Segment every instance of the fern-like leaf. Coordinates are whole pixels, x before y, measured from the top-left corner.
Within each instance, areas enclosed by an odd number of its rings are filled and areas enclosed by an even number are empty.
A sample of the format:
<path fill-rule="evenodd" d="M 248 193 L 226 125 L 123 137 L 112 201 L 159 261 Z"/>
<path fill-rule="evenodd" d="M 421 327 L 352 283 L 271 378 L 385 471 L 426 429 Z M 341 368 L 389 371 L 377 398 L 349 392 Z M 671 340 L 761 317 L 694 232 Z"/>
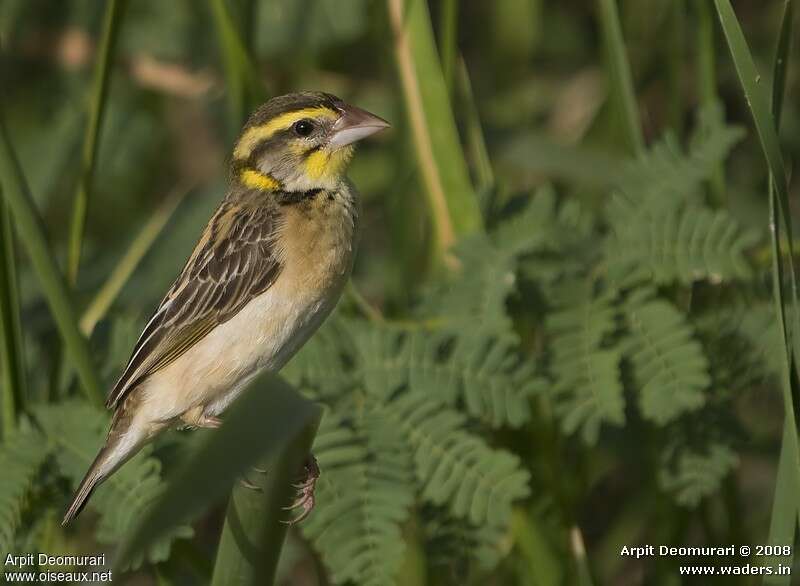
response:
<path fill-rule="evenodd" d="M 160 462 L 150 455 L 153 450 L 148 445 L 101 485 L 90 500 L 89 506 L 102 514 L 97 527 L 97 538 L 100 543 L 116 544 L 130 533 L 134 526 L 142 517 L 147 508 L 159 495 L 164 487 L 160 475 Z M 37 410 L 61 471 L 71 481 L 72 487 L 76 488 L 105 439 L 109 421 L 107 415 L 82 402 L 69 401 L 58 405 L 46 405 Z M 193 531 L 189 526 L 181 526 L 150 546 L 145 557 L 152 564 L 168 559 L 172 542 L 176 539 L 192 537 Z M 132 560 L 131 567 L 139 567 L 145 558 Z"/>
<path fill-rule="evenodd" d="M 469 520 L 474 525 L 490 524 L 503 526 L 509 521 L 513 501 L 528 496 L 529 475 L 516 456 L 502 450 L 492 450 L 479 437 L 464 430 L 464 417 L 439 402 L 418 394 L 405 394 L 388 404 L 384 411 L 395 427 L 401 430 L 413 450 L 416 475 L 422 486 L 422 498 L 435 505 L 446 505 L 453 516 Z"/>
<path fill-rule="evenodd" d="M 590 285 L 585 282 L 569 282 L 561 287 L 557 296 L 559 302 L 555 311 L 547 317 L 546 327 L 552 339 L 551 347 L 553 356 L 551 367 L 556 382 L 551 389 L 556 411 L 561 418 L 562 426 L 566 433 L 573 433 L 579 429 L 586 443 L 596 443 L 601 424 L 623 425 L 625 404 L 620 374 L 621 349 L 606 342 L 617 331 L 618 311 L 614 304 L 614 292 L 594 296 Z"/>
<path fill-rule="evenodd" d="M 468 564 L 474 561 L 481 570 L 491 570 L 508 554 L 513 542 L 509 535 L 509 528 L 488 524 L 476 526 L 463 519 L 456 519 L 448 515 L 445 508 L 427 505 L 422 508 L 421 515 L 422 528 L 426 538 L 426 559 L 431 566 L 450 566 L 454 575 L 467 574 L 469 570 Z"/>
<path fill-rule="evenodd" d="M 744 132 L 741 127 L 726 126 L 714 112 L 701 112 L 699 130 L 692 138 L 689 152 L 684 154 L 673 135 L 668 135 L 651 147 L 649 151 L 628 165 L 618 183 L 620 190 L 643 201 L 648 200 L 690 196 L 694 192 L 702 181 L 709 178 L 713 172 L 726 158 L 733 146 L 743 138 Z"/>
<path fill-rule="evenodd" d="M 0 446 L 0 470 L 2 470 L 3 480 L 0 484 L 0 552 L 3 558 L 14 549 L 14 542 L 26 500 L 35 478 L 51 450 L 39 433 L 31 431 L 21 431 L 14 434 Z"/>
<path fill-rule="evenodd" d="M 459 242 L 454 251 L 462 266 L 447 280 L 430 286 L 421 300 L 417 312 L 421 318 L 435 319 L 440 327 L 450 332 L 479 337 L 490 336 L 513 336 L 512 323 L 506 312 L 506 300 L 516 283 L 516 259 L 513 252 L 496 247 L 487 235 L 476 235 Z"/>
<path fill-rule="evenodd" d="M 503 218 L 491 232 L 490 239 L 498 249 L 502 250 L 513 256 L 539 250 L 552 250 L 557 247 L 558 237 L 556 198 L 555 190 L 549 184 L 540 188 L 517 209 L 511 210 L 507 217 Z"/>
<path fill-rule="evenodd" d="M 469 415 L 494 427 L 510 426 L 516 428 L 530 419 L 529 398 L 544 385 L 535 375 L 532 363 L 522 360 L 510 340 L 480 339 L 470 336 L 453 336 L 445 332 L 406 331 L 374 326 L 354 327 L 355 367 L 365 387 L 372 395 L 387 398 L 400 388 L 407 385 L 409 392 L 434 397 L 450 405 L 462 406 Z"/>
<path fill-rule="evenodd" d="M 639 389 L 639 405 L 644 416 L 660 425 L 668 423 L 683 413 L 694 411 L 705 403 L 704 391 L 710 382 L 708 361 L 699 342 L 694 338 L 692 329 L 681 312 L 665 300 L 654 298 L 648 289 L 639 289 L 623 305 L 630 336 L 623 346 L 625 355 L 632 363 L 634 375 Z"/>
<path fill-rule="evenodd" d="M 346 322 L 334 314 L 326 322 L 281 371 L 282 375 L 297 389 L 313 399 L 328 402 L 337 397 L 354 384 L 352 378 L 342 358 L 353 353 Z"/>
<path fill-rule="evenodd" d="M 613 233 L 606 244 L 610 278 L 617 281 L 652 281 L 659 284 L 677 281 L 686 284 L 699 280 L 708 280 L 715 283 L 733 279 L 745 279 L 751 276 L 751 270 L 745 257 L 746 250 L 758 241 L 758 235 L 742 229 L 726 210 L 713 211 L 696 203 L 654 201 L 648 204 L 633 202 L 618 194 L 612 200 L 611 209 L 614 216 Z"/>
<path fill-rule="evenodd" d="M 702 498 L 712 495 L 718 491 L 724 478 L 738 465 L 738 457 L 728 445 L 716 442 L 699 449 L 669 447 L 666 451 L 658 478 L 662 489 L 672 494 L 678 504 L 688 507 L 696 507 Z"/>
<path fill-rule="evenodd" d="M 454 250 L 461 266 L 446 281 L 438 283 L 428 289 L 420 304 L 419 314 L 425 317 L 433 317 L 444 321 L 443 326 L 451 332 L 458 332 L 463 335 L 513 337 L 513 330 L 505 306 L 507 298 L 516 285 L 516 273 L 520 257 L 535 251 L 555 250 L 565 234 L 556 220 L 560 213 L 556 208 L 556 197 L 552 187 L 545 186 L 495 226 L 489 235 L 477 235 L 459 242 Z"/>
<path fill-rule="evenodd" d="M 334 583 L 339 584 L 351 582 L 366 586 L 382 586 L 391 583 L 402 561 L 405 547 L 401 531 L 414 497 L 413 486 L 414 479 L 407 448 L 397 430 L 372 412 L 359 421 L 360 425 L 348 426 L 344 418 L 329 411 L 325 414 L 314 447 L 322 472 L 316 490 L 317 503 L 313 513 L 301 528 L 319 551 Z"/>

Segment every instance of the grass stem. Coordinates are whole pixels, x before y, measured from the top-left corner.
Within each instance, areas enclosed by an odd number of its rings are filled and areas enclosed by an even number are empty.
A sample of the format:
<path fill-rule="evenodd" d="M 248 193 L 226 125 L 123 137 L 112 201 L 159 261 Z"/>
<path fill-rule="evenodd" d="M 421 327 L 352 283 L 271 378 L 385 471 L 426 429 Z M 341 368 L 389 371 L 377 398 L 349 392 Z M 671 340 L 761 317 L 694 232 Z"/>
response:
<path fill-rule="evenodd" d="M 74 197 L 72 217 L 69 236 L 67 270 L 67 280 L 73 286 L 77 282 L 94 170 L 98 148 L 100 129 L 106 106 L 113 57 L 124 10 L 128 0 L 108 0 L 104 14 L 102 34 L 98 49 L 91 92 L 89 98 L 89 110 L 81 155 L 80 172 L 77 189 Z"/>
<path fill-rule="evenodd" d="M 26 248 L 59 331 L 66 347 L 67 353 L 77 372 L 84 391 L 91 402 L 97 405 L 103 405 L 103 396 L 98 377 L 93 364 L 87 340 L 79 330 L 77 316 L 73 307 L 67 286 L 49 249 L 42 225 L 34 204 L 26 181 L 7 134 L 4 123 L 0 119 L 0 183 L 5 200 L 12 211 L 20 239 Z"/>
<path fill-rule="evenodd" d="M 644 151 L 645 144 L 641 126 L 641 120 L 633 87 L 632 76 L 624 42 L 616 0 L 599 0 L 599 17 L 611 83 L 612 91 L 616 99 L 620 113 L 623 119 L 624 128 L 632 152 L 638 154 Z"/>

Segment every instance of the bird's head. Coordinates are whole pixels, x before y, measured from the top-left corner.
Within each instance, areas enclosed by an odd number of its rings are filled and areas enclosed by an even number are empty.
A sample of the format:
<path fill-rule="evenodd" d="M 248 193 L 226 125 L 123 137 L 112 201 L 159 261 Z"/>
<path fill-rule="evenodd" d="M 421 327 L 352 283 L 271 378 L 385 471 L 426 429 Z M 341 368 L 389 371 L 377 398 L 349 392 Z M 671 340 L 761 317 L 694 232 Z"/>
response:
<path fill-rule="evenodd" d="M 340 180 L 352 154 L 355 142 L 390 126 L 386 121 L 362 109 L 345 103 L 334 95 L 318 92 L 302 92 L 273 98 L 254 112 L 246 124 L 234 148 L 232 165 L 235 178 L 248 187 L 262 189 L 281 189 L 289 191 L 303 191 L 322 188 L 334 188 Z"/>

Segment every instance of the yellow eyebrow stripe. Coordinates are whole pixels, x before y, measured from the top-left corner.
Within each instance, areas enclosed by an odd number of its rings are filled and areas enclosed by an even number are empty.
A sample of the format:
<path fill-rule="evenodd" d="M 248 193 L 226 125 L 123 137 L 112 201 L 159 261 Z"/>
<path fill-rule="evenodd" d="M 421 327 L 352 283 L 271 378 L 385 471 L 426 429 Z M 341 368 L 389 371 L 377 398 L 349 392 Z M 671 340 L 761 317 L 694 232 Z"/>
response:
<path fill-rule="evenodd" d="M 243 135 L 236 145 L 234 152 L 234 159 L 247 159 L 257 144 L 273 135 L 278 131 L 289 127 L 296 122 L 304 118 L 328 118 L 333 119 L 338 117 L 340 113 L 323 106 L 298 110 L 279 115 L 265 123 L 248 129 Z"/>
<path fill-rule="evenodd" d="M 240 174 L 240 179 L 245 186 L 255 189 L 264 190 L 278 190 L 280 187 L 280 183 L 269 175 L 257 171 L 253 169 L 244 169 Z"/>

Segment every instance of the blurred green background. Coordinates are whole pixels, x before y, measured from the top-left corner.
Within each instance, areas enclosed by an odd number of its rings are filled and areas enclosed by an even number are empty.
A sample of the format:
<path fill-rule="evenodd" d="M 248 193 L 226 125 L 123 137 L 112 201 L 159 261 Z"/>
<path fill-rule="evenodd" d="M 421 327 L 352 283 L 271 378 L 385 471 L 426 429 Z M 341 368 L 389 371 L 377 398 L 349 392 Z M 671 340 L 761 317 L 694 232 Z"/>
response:
<path fill-rule="evenodd" d="M 364 375 L 364 401 L 356 391 L 324 391 L 322 356 L 340 358 L 325 340 L 352 339 L 352 355 L 340 367 L 395 360 L 409 373 L 400 387 L 435 393 L 441 386 L 407 348 L 414 336 L 442 343 L 429 360 L 452 374 L 474 367 L 476 378 L 459 382 L 464 397 L 442 400 L 459 415 L 459 432 L 479 439 L 488 461 L 508 453 L 517 489 L 499 490 L 500 513 L 458 513 L 456 488 L 438 496 L 418 467 L 387 517 L 391 530 L 374 530 L 375 555 L 354 570 L 344 562 L 367 545 L 354 539 L 351 554 L 325 540 L 320 523 L 290 532 L 276 579 L 282 584 L 706 584 L 708 579 L 678 576 L 679 559 L 621 557 L 622 545 L 794 544 L 800 491 L 796 427 L 782 425 L 795 388 L 774 315 L 778 305 L 793 319 L 797 295 L 787 285 L 776 298 L 773 280 L 782 264 L 787 280 L 792 241 L 778 239 L 781 263 L 771 264 L 768 169 L 714 4 L 705 0 L 499 0 L 491 2 L 460 0 L 120 0 L 114 3 L 89 0 L 1 0 L 0 5 L 0 112 L 75 314 L 63 317 L 89 337 L 92 375 L 85 374 L 55 325 L 48 290 L 28 251 L 30 228 L 13 213 L 14 251 L 4 264 L 4 462 L 13 473 L 0 472 L 0 541 L 5 551 L 113 552 L 138 519 L 105 520 L 115 503 L 101 504 L 66 531 L 57 522 L 83 461 L 65 465 L 54 422 L 63 406 L 63 437 L 81 436 L 87 451 L 98 445 L 107 419 L 91 406 L 91 375 L 104 393 L 117 377 L 142 326 L 181 267 L 225 190 L 230 147 L 248 112 L 267 97 L 305 89 L 329 92 L 391 120 L 393 129 L 360 146 L 349 174 L 363 196 L 362 237 L 352 284 L 327 335 L 289 367 L 289 381 L 329 407 L 320 434 L 342 424 L 380 454 L 369 428 L 342 421 L 370 405 L 370 387 L 396 375 L 375 366 Z M 133 584 L 202 584 L 210 581 L 225 508 L 216 502 L 203 517 L 173 532 L 160 552 L 114 581 Z M 754 85 L 768 103 L 787 1 L 736 0 L 734 7 L 760 74 Z M 800 148 L 797 43 L 784 47 L 788 67 L 779 143 L 789 179 Z M 158 482 L 194 447 L 193 434 L 172 432 L 146 455 Z M 49 453 L 15 446 L 15 433 L 48 435 Z M 648 379 L 648 357 L 636 353 L 651 337 L 663 369 Z M 366 491 L 344 464 L 336 489 Z M 470 358 L 450 350 L 472 328 Z M 761 584 L 762 577 L 725 577 L 725 584 Z M 782 494 L 777 466 L 782 444 L 786 455 Z M 7 165 L 0 176 L 3 193 L 13 190 Z M 500 346 L 506 361 L 494 366 L 488 356 Z M 761 565 L 775 560 L 752 558 L 731 563 Z M 795 205 L 797 183 L 789 180 L 789 203 Z M 352 531 L 371 535 L 362 518 Z M 22 341 L 13 323 L 17 303 Z"/>

